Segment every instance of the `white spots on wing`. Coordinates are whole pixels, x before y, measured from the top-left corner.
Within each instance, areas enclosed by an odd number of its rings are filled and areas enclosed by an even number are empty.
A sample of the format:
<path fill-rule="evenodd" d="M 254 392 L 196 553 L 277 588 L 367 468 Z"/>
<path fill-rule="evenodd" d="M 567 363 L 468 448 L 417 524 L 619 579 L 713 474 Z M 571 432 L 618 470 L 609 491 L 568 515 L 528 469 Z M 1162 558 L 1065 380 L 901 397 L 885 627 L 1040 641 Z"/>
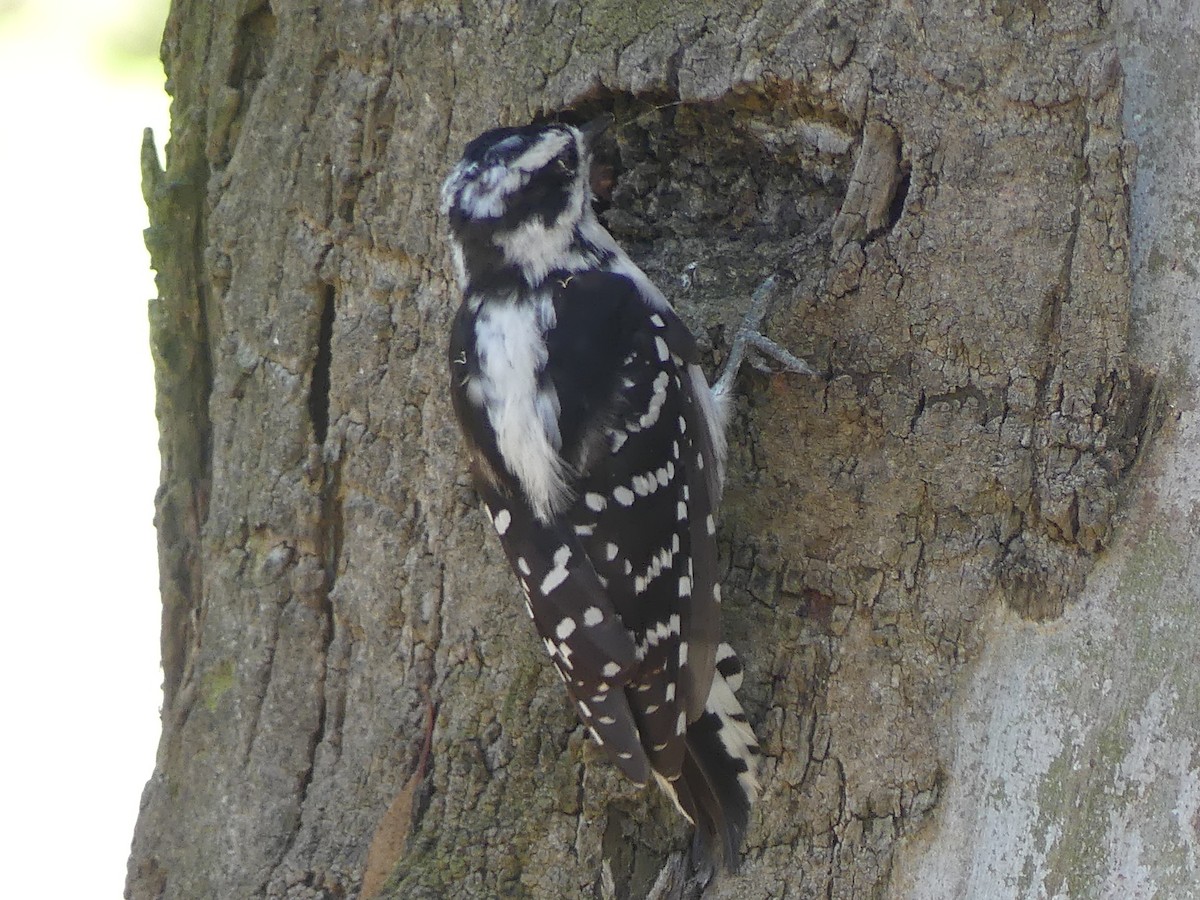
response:
<path fill-rule="evenodd" d="M 713 587 L 712 594 L 713 598 L 716 603 L 722 603 L 721 589 L 719 584 L 714 584 Z"/>
<path fill-rule="evenodd" d="M 655 336 L 655 345 L 659 360 L 665 362 L 670 356 L 670 352 L 666 343 L 661 336 Z"/>
<path fill-rule="evenodd" d="M 682 489 L 682 496 L 684 501 L 688 501 L 690 498 L 690 491 L 688 486 L 684 485 Z"/>
<path fill-rule="evenodd" d="M 688 511 L 687 504 L 681 501 L 677 503 L 677 521 L 686 521 L 688 516 Z"/>
<path fill-rule="evenodd" d="M 574 526 L 574 534 L 581 536 L 590 536 L 594 533 L 595 523 Z"/>
<path fill-rule="evenodd" d="M 614 455 L 621 450 L 628 438 L 627 433 L 623 431 L 610 429 L 609 434 L 611 442 L 611 451 Z"/>
<path fill-rule="evenodd" d="M 528 576 L 531 574 L 531 569 L 527 561 L 524 557 L 518 557 L 517 562 L 517 566 L 519 570 L 523 575 Z"/>
<path fill-rule="evenodd" d="M 564 617 L 556 627 L 555 633 L 559 640 L 566 640 L 576 629 L 576 624 L 573 618 L 569 617 Z"/>
<path fill-rule="evenodd" d="M 590 708 L 582 701 L 577 701 L 579 707 L 581 711 L 586 717 L 591 718 L 591 713 Z"/>
<path fill-rule="evenodd" d="M 680 552 L 681 543 L 679 534 L 677 533 L 672 536 L 672 552 L 676 553 Z"/>
<path fill-rule="evenodd" d="M 632 753 L 628 752 L 620 752 L 617 754 L 620 759 L 627 760 L 632 758 Z"/>
<path fill-rule="evenodd" d="M 648 571 L 649 578 L 657 577 L 661 573 L 663 566 L 663 559 L 661 554 L 656 554 L 652 559 Z"/>
<path fill-rule="evenodd" d="M 601 671 L 602 675 L 607 678 L 615 677 L 620 671 L 620 665 L 615 662 L 608 662 L 603 667 Z"/>
<path fill-rule="evenodd" d="M 530 618 L 533 619 L 534 617 L 534 613 L 531 605 L 527 597 L 525 598 L 524 604 Z"/>
<path fill-rule="evenodd" d="M 606 560 L 611 562 L 615 559 L 619 551 L 619 549 L 616 544 L 610 542 L 606 544 L 605 555 Z"/>
<path fill-rule="evenodd" d="M 603 613 L 597 606 L 590 606 L 585 611 L 583 617 L 584 626 L 594 626 L 600 624 L 604 619 Z"/>
<path fill-rule="evenodd" d="M 656 471 L 656 477 L 661 487 L 666 487 L 670 481 L 674 478 L 675 472 L 674 462 L 668 461 L 667 464 Z"/>
<path fill-rule="evenodd" d="M 498 534 L 502 536 L 506 533 L 511 523 L 511 513 L 506 509 L 502 509 L 494 516 L 493 521 L 494 526 Z"/>
<path fill-rule="evenodd" d="M 684 576 L 679 579 L 678 588 L 680 598 L 688 597 L 691 596 L 691 581 L 689 577 Z"/>
<path fill-rule="evenodd" d="M 660 328 L 665 328 L 665 323 L 661 316 L 656 313 L 650 317 L 650 321 L 655 327 Z"/>
<path fill-rule="evenodd" d="M 603 746 L 604 742 L 596 730 L 592 727 L 588 725 L 587 729 L 589 733 L 592 738 L 598 745 Z"/>
<path fill-rule="evenodd" d="M 562 584 L 568 577 L 569 573 L 566 567 L 572 555 L 569 547 L 562 545 L 555 553 L 553 557 L 554 567 L 546 575 L 541 584 L 540 589 L 543 595 L 548 594 Z"/>
<path fill-rule="evenodd" d="M 678 426 L 680 434 L 686 434 L 687 430 L 687 425 L 686 420 L 684 416 L 680 415 L 678 418 Z"/>
<path fill-rule="evenodd" d="M 637 654 L 639 659 L 643 659 L 649 649 L 672 637 L 680 635 L 680 618 L 678 614 L 672 614 L 667 621 L 657 623 L 647 630 L 642 641 L 637 647 Z"/>
<path fill-rule="evenodd" d="M 636 497 L 648 497 L 661 487 L 666 488 L 675 476 L 675 465 L 669 461 L 665 467 L 631 476 L 629 485 L 619 485 L 612 490 L 612 498 L 620 505 L 628 508 L 634 504 Z M 683 498 L 687 499 L 687 489 L 685 485 Z"/>
<path fill-rule="evenodd" d="M 672 681 L 667 684 L 664 694 L 666 703 L 674 701 L 676 693 L 676 684 Z"/>
<path fill-rule="evenodd" d="M 568 669 L 572 669 L 573 665 L 570 660 L 573 650 L 564 642 L 560 642 L 557 646 L 557 654 L 564 666 Z"/>
<path fill-rule="evenodd" d="M 696 465 L 699 470 L 704 470 L 704 458 L 702 453 L 698 452 L 696 455 Z"/>
<path fill-rule="evenodd" d="M 610 725 L 615 724 L 616 719 L 611 716 L 605 715 L 599 717 L 597 721 L 603 725 Z"/>
<path fill-rule="evenodd" d="M 676 735 L 684 735 L 686 728 L 686 714 L 682 710 L 679 714 L 676 725 Z"/>
<path fill-rule="evenodd" d="M 688 657 L 688 641 L 684 641 L 680 643 L 678 653 L 679 658 L 678 663 L 679 667 L 681 668 L 687 665 Z"/>
<path fill-rule="evenodd" d="M 542 594 L 546 595 L 561 585 L 568 578 L 568 571 L 564 568 L 554 568 L 548 572 L 541 584 L 540 589 Z"/>
<path fill-rule="evenodd" d="M 677 461 L 680 457 L 680 449 L 679 445 L 677 441 L 673 441 L 672 446 L 672 458 Z"/>
<path fill-rule="evenodd" d="M 650 704 L 643 710 L 647 714 L 651 714 L 655 712 L 660 708 L 658 704 Z"/>
<path fill-rule="evenodd" d="M 644 574 L 635 578 L 635 593 L 641 594 L 649 584 L 663 572 L 670 569 L 673 562 L 674 551 L 669 548 L 664 548 L 652 557 Z"/>
<path fill-rule="evenodd" d="M 585 505 L 591 510 L 595 512 L 603 512 L 607 505 L 607 501 L 601 494 L 590 492 L 585 495 Z"/>
<path fill-rule="evenodd" d="M 716 527 L 714 518 L 710 513 L 706 517 L 706 529 L 709 536 L 715 535 Z"/>
<path fill-rule="evenodd" d="M 670 378 L 666 371 L 660 371 L 652 384 L 653 392 L 650 398 L 646 411 L 638 420 L 636 429 L 631 426 L 630 430 L 648 429 L 658 421 L 662 408 L 667 398 L 666 390 Z"/>
<path fill-rule="evenodd" d="M 630 561 L 627 558 L 624 562 L 624 572 L 627 576 L 632 573 L 632 566 Z"/>

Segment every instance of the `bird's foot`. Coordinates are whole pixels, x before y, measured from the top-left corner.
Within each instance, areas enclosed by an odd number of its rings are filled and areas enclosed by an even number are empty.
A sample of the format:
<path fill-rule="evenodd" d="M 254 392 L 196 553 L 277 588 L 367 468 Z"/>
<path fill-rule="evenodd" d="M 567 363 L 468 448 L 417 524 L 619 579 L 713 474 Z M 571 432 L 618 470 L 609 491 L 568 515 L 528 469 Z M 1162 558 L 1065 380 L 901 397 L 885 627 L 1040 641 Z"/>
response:
<path fill-rule="evenodd" d="M 723 368 L 712 389 L 714 396 L 721 397 L 729 394 L 741 365 L 746 359 L 747 351 L 751 348 L 781 365 L 785 371 L 814 376 L 820 374 L 807 363 L 758 331 L 769 307 L 769 301 L 777 282 L 776 276 L 772 275 L 765 280 L 752 295 L 750 307 L 736 331 L 729 355 Z M 757 360 L 751 360 L 751 364 L 763 371 L 772 371 L 765 363 Z"/>

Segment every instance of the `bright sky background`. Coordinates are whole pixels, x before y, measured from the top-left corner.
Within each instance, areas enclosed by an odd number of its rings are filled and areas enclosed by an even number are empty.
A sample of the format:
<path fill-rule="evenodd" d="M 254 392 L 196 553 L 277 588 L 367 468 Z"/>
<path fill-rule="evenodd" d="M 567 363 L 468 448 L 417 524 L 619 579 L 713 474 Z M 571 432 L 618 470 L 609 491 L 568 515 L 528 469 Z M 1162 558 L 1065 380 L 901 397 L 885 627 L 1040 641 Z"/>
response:
<path fill-rule="evenodd" d="M 13 898 L 120 898 L 141 790 L 152 771 L 159 729 L 159 614 L 153 508 L 159 468 L 146 306 L 155 293 L 141 234 L 147 220 L 139 189 L 139 149 L 143 127 L 152 126 L 161 145 L 167 135 L 167 103 L 156 57 L 166 0 L 0 0 L 0 243 L 2 314 L 0 457 L 5 478 L 0 532 L 8 572 L 0 588 L 4 612 L 0 671 L 6 700 L 0 749 L 3 776 L 4 872 L 0 893 Z"/>

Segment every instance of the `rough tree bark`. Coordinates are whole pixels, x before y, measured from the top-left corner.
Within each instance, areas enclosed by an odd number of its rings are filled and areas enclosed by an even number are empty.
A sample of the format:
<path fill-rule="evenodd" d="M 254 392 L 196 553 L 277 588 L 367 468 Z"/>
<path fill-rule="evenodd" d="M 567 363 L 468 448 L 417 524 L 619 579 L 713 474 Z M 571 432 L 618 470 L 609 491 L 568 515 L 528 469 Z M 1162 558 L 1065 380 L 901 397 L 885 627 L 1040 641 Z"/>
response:
<path fill-rule="evenodd" d="M 1197 694 L 1184 653 L 1197 654 L 1196 449 L 1196 232 L 1182 226 L 1200 191 L 1195 143 L 1196 14 L 1185 7 L 1037 0 L 704 4 L 486 2 L 315 3 L 175 0 L 163 39 L 174 120 L 164 173 L 149 150 L 144 171 L 160 297 L 151 307 L 164 461 L 158 512 L 163 601 L 164 735 L 132 847 L 127 897 L 644 897 L 688 835 L 661 796 L 631 789 L 588 745 L 545 659 L 467 481 L 446 394 L 445 337 L 454 302 L 437 208 L 437 187 L 466 140 L 494 124 L 613 110 L 616 187 L 605 221 L 700 334 L 714 367 L 755 284 L 775 272 L 784 284 L 768 331 L 825 373 L 821 379 L 747 374 L 733 420 L 730 482 L 721 532 L 728 634 L 749 665 L 743 698 L 767 755 L 741 876 L 711 884 L 706 897 L 1125 896 L 1122 885 L 1184 897 L 1200 866 Z M 1133 246 L 1129 215 L 1135 156 L 1125 128 L 1144 142 Z"/>

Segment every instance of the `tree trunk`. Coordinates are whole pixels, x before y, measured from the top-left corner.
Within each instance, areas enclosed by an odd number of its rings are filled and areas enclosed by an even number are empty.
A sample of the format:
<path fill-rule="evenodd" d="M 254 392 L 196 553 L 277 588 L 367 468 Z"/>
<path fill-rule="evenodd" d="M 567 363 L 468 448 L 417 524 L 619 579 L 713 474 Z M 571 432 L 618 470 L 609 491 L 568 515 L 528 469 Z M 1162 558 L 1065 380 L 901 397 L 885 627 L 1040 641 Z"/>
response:
<path fill-rule="evenodd" d="M 174 2 L 163 43 L 174 119 L 165 173 L 148 150 L 144 164 L 160 297 L 150 308 L 164 461 L 158 513 L 163 601 L 164 733 L 132 847 L 127 897 L 641 897 L 696 893 L 676 877 L 689 832 L 662 796 L 626 784 L 586 740 L 542 650 L 468 481 L 447 394 L 446 341 L 456 301 L 437 206 L 439 185 L 466 141 L 493 125 L 612 111 L 616 189 L 602 219 L 693 326 L 714 369 L 754 287 L 773 272 L 782 282 L 768 330 L 824 376 L 744 375 L 732 425 L 730 475 L 721 527 L 726 633 L 748 664 L 742 697 L 766 755 L 741 874 L 709 884 L 705 897 L 768 898 L 1183 896 L 1200 869 L 1196 507 L 1197 240 L 1186 219 L 1200 200 L 1195 12 L 1083 2 L 873 3 L 660 4 Z"/>

